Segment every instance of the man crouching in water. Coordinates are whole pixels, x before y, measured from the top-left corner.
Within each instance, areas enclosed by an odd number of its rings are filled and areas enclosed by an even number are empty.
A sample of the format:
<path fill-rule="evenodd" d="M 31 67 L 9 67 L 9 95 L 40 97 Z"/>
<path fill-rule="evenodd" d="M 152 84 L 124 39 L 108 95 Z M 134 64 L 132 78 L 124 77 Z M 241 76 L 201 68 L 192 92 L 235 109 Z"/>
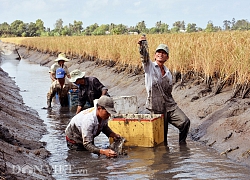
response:
<path fill-rule="evenodd" d="M 86 151 L 86 150 L 98 155 L 102 154 L 108 157 L 116 157 L 117 155 L 113 150 L 109 149 L 100 149 L 94 145 L 94 138 L 100 134 L 102 131 L 107 137 L 111 137 L 115 140 L 121 138 L 120 136 L 112 131 L 108 125 L 108 119 L 110 115 L 116 113 L 114 107 L 114 103 L 112 98 L 107 96 L 101 96 L 98 100 L 96 106 L 85 110 L 79 113 L 72 118 L 65 131 L 66 135 L 66 139 L 68 148 L 72 150 L 76 150 L 81 151 L 81 150 Z"/>

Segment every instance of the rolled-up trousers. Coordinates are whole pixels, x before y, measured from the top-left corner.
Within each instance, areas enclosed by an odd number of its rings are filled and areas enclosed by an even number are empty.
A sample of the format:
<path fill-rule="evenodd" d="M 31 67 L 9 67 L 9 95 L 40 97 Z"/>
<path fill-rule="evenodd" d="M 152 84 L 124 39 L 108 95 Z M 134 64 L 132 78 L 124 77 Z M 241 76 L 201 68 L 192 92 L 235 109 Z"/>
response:
<path fill-rule="evenodd" d="M 177 107 L 175 110 L 167 112 L 166 110 L 164 113 L 164 143 L 167 144 L 168 125 L 168 123 L 172 124 L 175 127 L 179 129 L 179 143 L 186 143 L 186 140 L 190 125 L 190 121 L 189 119 L 181 109 L 177 106 Z M 153 112 L 156 113 L 158 112 Z"/>

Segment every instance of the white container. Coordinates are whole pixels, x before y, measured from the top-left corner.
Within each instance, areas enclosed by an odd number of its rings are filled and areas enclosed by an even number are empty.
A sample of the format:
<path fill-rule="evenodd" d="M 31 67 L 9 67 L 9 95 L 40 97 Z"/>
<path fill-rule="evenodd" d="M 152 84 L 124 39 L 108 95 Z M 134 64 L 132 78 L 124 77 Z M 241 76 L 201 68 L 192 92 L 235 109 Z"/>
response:
<path fill-rule="evenodd" d="M 137 97 L 135 96 L 116 96 L 112 97 L 114 102 L 114 106 L 117 112 L 117 114 L 138 114 L 138 108 Z"/>
<path fill-rule="evenodd" d="M 137 97 L 135 96 L 114 96 L 111 98 L 113 98 L 115 110 L 116 110 L 117 114 L 138 114 L 138 108 Z M 94 102 L 94 106 L 96 106 L 98 99 L 95 99 Z"/>

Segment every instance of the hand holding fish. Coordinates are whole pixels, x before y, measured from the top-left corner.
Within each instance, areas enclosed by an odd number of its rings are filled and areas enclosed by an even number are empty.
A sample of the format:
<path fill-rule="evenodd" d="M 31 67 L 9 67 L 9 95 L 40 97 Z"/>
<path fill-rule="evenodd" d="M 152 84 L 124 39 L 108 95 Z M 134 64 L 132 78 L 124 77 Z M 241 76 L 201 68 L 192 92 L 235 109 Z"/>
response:
<path fill-rule="evenodd" d="M 141 59 L 144 63 L 144 61 L 148 61 L 149 59 L 149 50 L 148 43 L 146 37 L 146 35 L 144 34 L 139 38 L 138 42 L 139 46 L 139 52 L 141 56 Z"/>
<path fill-rule="evenodd" d="M 142 45 L 143 41 L 146 41 L 146 35 L 143 34 L 139 39 L 138 42 L 139 45 Z"/>

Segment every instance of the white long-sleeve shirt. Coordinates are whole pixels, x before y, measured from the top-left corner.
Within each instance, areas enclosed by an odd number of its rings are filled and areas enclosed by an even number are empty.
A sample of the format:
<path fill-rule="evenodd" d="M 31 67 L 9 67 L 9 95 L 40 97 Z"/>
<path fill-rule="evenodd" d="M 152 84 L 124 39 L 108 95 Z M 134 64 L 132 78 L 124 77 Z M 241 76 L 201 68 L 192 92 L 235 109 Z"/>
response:
<path fill-rule="evenodd" d="M 97 110 L 96 107 L 93 107 L 82 111 L 73 117 L 66 128 L 65 133 L 68 138 L 76 142 L 77 143 L 81 143 L 84 145 L 86 145 L 90 143 L 93 143 L 94 137 L 98 136 L 102 131 L 108 138 L 113 131 L 109 128 L 108 123 L 108 119 L 104 120 L 101 120 L 99 124 L 99 122 L 96 113 Z"/>
<path fill-rule="evenodd" d="M 152 62 L 151 60 L 142 58 L 143 67 L 145 72 L 145 82 L 146 90 L 148 95 L 146 103 L 146 108 L 153 111 L 157 113 L 162 113 L 165 111 L 172 111 L 176 109 L 177 105 L 172 96 L 172 90 L 173 86 L 172 81 L 172 77 L 171 73 L 168 68 L 164 65 L 165 74 L 166 75 L 162 76 L 160 68 L 156 62 Z"/>

